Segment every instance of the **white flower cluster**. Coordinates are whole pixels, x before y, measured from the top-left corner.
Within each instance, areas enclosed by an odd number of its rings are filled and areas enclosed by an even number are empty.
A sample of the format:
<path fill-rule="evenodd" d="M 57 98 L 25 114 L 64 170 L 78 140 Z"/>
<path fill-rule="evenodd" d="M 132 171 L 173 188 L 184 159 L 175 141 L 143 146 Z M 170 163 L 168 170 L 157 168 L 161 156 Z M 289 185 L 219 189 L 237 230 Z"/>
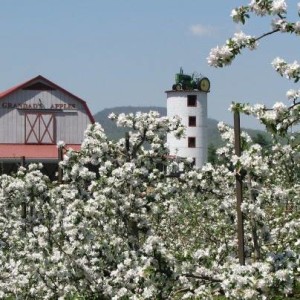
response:
<path fill-rule="evenodd" d="M 299 80 L 300 76 L 300 66 L 298 62 L 296 61 L 292 62 L 294 63 L 289 64 L 284 60 L 281 58 L 278 57 L 273 60 L 272 65 L 277 72 L 282 76 L 284 76 L 289 79 L 293 79 L 296 83 Z"/>
<path fill-rule="evenodd" d="M 230 65 L 234 57 L 234 56 L 231 49 L 228 45 L 225 45 L 220 47 L 218 46 L 215 48 L 211 49 L 209 56 L 207 59 L 209 65 L 217 67 L 225 65 Z"/>
<path fill-rule="evenodd" d="M 300 94 L 300 90 L 297 90 L 291 89 L 287 91 L 286 95 L 288 99 L 288 100 L 292 100 L 295 101 L 299 98 Z"/>
<path fill-rule="evenodd" d="M 281 14 L 286 14 L 287 12 L 287 5 L 285 0 L 274 0 L 276 1 L 272 1 L 271 8 L 272 14 L 276 15 Z"/>
<path fill-rule="evenodd" d="M 258 16 L 275 15 L 279 15 L 284 16 L 287 12 L 287 5 L 285 0 L 251 0 L 249 4 L 246 6 L 242 6 L 233 10 L 232 9 L 231 16 L 235 22 L 239 23 L 237 22 L 245 23 L 245 17 L 249 18 L 249 12 L 252 12 Z"/>
<path fill-rule="evenodd" d="M 241 32 L 234 34 L 233 38 L 227 40 L 226 45 L 220 47 L 218 46 L 212 49 L 207 59 L 209 65 L 216 67 L 220 67 L 231 64 L 236 55 L 241 51 L 239 50 L 246 47 L 251 50 L 256 48 L 258 44 L 253 36 L 247 35 L 241 31 Z"/>
<path fill-rule="evenodd" d="M 65 146 L 65 142 L 63 141 L 58 141 L 57 144 L 58 149 L 59 148 L 63 148 Z"/>
<path fill-rule="evenodd" d="M 272 31 L 265 33 L 258 37 L 254 37 L 240 33 L 236 33 L 233 38 L 229 39 L 224 46 L 219 46 L 211 50 L 207 59 L 209 64 L 210 65 L 216 67 L 222 67 L 230 64 L 243 48 L 247 48 L 251 50 L 256 49 L 258 44 L 258 40 L 270 34 L 272 34 L 278 31 L 292 33 L 299 35 L 300 33 L 300 21 L 293 22 L 289 22 L 286 17 L 287 13 L 287 4 L 285 0 L 251 0 L 248 5 L 241 6 L 232 10 L 231 12 L 231 16 L 234 22 L 245 24 L 246 20 L 250 18 L 250 14 L 252 13 L 258 16 L 277 16 L 271 21 Z M 299 9 L 299 3 L 298 5 L 298 11 Z"/>

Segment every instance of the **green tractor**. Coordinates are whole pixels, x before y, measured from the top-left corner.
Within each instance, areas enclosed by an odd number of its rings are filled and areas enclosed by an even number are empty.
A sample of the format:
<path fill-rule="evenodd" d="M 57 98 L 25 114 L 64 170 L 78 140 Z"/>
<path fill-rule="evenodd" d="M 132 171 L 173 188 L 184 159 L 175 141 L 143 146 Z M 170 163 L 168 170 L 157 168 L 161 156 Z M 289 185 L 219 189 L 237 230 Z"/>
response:
<path fill-rule="evenodd" d="M 202 77 L 198 76 L 194 73 L 191 75 L 184 74 L 182 68 L 180 68 L 180 72 L 175 75 L 175 84 L 173 84 L 172 89 L 173 90 L 177 91 L 188 90 L 198 90 L 206 92 L 209 92 L 210 88 L 210 83 L 207 77 Z"/>

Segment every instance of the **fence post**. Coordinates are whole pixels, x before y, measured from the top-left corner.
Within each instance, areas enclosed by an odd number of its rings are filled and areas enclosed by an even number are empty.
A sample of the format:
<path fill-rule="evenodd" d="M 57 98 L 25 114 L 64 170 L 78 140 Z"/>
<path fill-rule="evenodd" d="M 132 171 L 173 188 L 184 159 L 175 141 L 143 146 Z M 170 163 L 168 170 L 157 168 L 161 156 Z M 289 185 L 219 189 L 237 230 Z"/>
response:
<path fill-rule="evenodd" d="M 129 138 L 130 140 L 129 132 L 125 132 L 125 145 L 127 160 L 129 160 L 129 153 L 130 147 Z"/>
<path fill-rule="evenodd" d="M 244 239 L 244 225 L 243 214 L 241 210 L 241 206 L 243 199 L 243 190 L 242 192 L 243 184 L 243 179 L 241 174 L 240 173 L 241 170 L 236 170 L 236 193 L 237 207 L 236 205 L 237 213 L 237 224 L 238 246 L 238 253 L 239 261 L 240 265 L 245 265 Z M 234 113 L 234 133 L 235 149 L 235 153 L 239 158 L 241 155 L 241 144 L 240 121 L 240 115 L 239 111 L 235 110 Z"/>
<path fill-rule="evenodd" d="M 26 226 L 27 210 L 27 206 L 25 201 L 24 200 L 21 204 L 21 218 L 22 218 L 24 222 L 23 229 L 26 234 Z M 21 167 L 25 167 L 25 156 L 21 156 Z"/>

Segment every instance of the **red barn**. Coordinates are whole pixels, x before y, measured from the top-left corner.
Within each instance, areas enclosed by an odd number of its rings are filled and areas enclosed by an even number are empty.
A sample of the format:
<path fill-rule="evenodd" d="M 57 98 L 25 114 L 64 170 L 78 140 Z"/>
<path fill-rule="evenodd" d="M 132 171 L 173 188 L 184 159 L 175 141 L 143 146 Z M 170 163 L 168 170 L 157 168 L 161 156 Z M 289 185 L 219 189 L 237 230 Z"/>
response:
<path fill-rule="evenodd" d="M 21 158 L 27 162 L 41 162 L 48 166 L 49 172 L 53 172 L 53 165 L 57 166 L 58 157 L 57 142 L 64 141 L 67 148 L 79 149 L 83 139 L 84 132 L 88 125 L 95 121 L 85 101 L 74 95 L 40 75 L 26 82 L 0 93 L 0 160 L 2 173 L 15 169 L 16 163 L 20 162 Z"/>

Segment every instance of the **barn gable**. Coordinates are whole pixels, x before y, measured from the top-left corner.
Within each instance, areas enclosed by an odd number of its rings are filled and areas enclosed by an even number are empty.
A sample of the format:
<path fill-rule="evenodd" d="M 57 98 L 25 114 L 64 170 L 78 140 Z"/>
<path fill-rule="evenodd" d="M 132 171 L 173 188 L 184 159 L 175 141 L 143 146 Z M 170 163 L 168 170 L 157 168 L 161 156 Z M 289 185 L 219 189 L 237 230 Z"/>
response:
<path fill-rule="evenodd" d="M 84 133 L 89 123 L 94 123 L 94 119 L 85 101 L 47 79 L 42 76 L 38 76 L 34 78 L 0 93 L 0 160 L 17 158 L 24 155 L 27 159 L 40 161 L 53 159 L 57 161 L 57 150 L 56 145 L 58 141 L 64 141 L 68 147 L 75 149 L 79 149 L 83 139 Z"/>
<path fill-rule="evenodd" d="M 51 91 L 55 90 L 60 91 L 61 95 L 62 94 L 68 95 L 71 98 L 80 103 L 81 103 L 90 119 L 90 122 L 94 123 L 94 119 L 85 101 L 76 96 L 68 91 L 57 85 L 44 77 L 40 75 L 32 79 L 21 84 L 11 88 L 1 93 L 0 94 L 0 103 L 9 96 L 14 93 L 21 90 L 26 91 L 24 90 L 41 91 Z M 2 106 L 3 108 L 3 104 L 2 102 Z"/>

